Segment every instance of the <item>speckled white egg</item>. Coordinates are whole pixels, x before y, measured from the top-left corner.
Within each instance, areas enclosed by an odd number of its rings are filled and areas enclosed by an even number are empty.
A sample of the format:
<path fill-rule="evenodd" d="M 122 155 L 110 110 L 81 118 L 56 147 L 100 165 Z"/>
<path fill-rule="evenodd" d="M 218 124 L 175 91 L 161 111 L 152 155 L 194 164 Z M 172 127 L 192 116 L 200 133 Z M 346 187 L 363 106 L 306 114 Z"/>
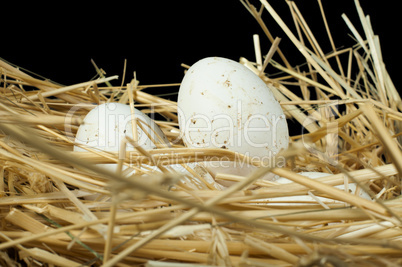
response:
<path fill-rule="evenodd" d="M 126 136 L 133 138 L 133 132 L 131 111 L 130 106 L 118 103 L 107 103 L 97 106 L 88 113 L 84 119 L 77 132 L 75 142 L 94 149 L 111 152 L 118 152 L 120 148 L 121 143 Z M 153 120 L 139 110 L 134 109 L 134 115 L 137 121 L 138 144 L 147 150 L 156 148 L 158 144 L 165 144 L 169 146 L 169 141 L 165 135 Z M 101 164 L 111 170 L 116 170 L 116 164 Z M 134 152 L 135 148 L 128 143 L 125 150 Z M 86 151 L 85 149 L 76 145 L 73 151 Z"/>
<path fill-rule="evenodd" d="M 289 134 L 286 119 L 282 109 L 269 87 L 253 72 L 239 63 L 225 58 L 217 57 L 208 57 L 197 62 L 188 69 L 181 83 L 178 98 L 178 108 L 179 124 L 183 140 L 188 147 L 197 148 L 218 148 L 227 149 L 244 154 L 258 160 L 266 161 L 270 165 L 274 165 L 271 159 L 282 149 L 287 149 L 289 141 Z M 243 164 L 237 167 L 232 164 L 214 164 L 213 168 L 209 163 L 210 169 L 215 172 L 235 173 L 239 175 L 246 175 L 251 171 Z"/>

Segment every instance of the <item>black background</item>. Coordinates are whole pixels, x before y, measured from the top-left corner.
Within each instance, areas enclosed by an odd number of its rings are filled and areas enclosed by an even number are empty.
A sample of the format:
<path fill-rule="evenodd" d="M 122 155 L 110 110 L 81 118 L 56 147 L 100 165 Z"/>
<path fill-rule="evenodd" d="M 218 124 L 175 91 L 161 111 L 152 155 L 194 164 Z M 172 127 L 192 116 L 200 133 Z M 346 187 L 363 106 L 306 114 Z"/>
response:
<path fill-rule="evenodd" d="M 1 16 L 1 28 L 0 57 L 10 62 L 61 84 L 68 85 L 90 80 L 96 73 L 91 61 L 92 58 L 98 66 L 106 71 L 106 76 L 117 75 L 122 78 L 124 60 L 127 59 L 127 67 L 126 82 L 131 81 L 135 70 L 140 84 L 179 83 L 184 74 L 181 62 L 190 65 L 203 57 L 216 56 L 226 57 L 237 61 L 241 56 L 255 61 L 252 35 L 256 33 L 260 34 L 263 55 L 268 52 L 270 44 L 257 23 L 251 15 L 239 1 L 233 0 L 199 1 L 177 1 L 133 1 L 121 3 L 117 2 L 69 2 L 60 1 L 42 4 L 33 1 L 29 3 L 2 3 Z M 396 1 L 362 1 L 361 5 L 365 13 L 370 15 L 375 34 L 379 35 L 386 66 L 397 88 L 401 87 L 401 76 L 399 72 L 401 61 L 400 45 L 398 40 L 400 33 L 400 12 Z M 351 37 L 349 30 L 341 17 L 345 12 L 362 35 L 363 31 L 359 21 L 354 2 L 350 0 L 322 0 L 331 31 L 337 47 L 349 47 L 355 43 Z M 326 54 L 331 50 L 316 0 L 304 0 L 296 2 Z M 282 38 L 280 46 L 293 66 L 305 61 L 266 10 L 263 17 L 272 34 Z M 288 6 L 284 0 L 268 1 L 294 31 L 293 23 Z M 178 87 L 161 89 L 155 93 L 178 91 Z M 261 6 L 258 1 L 250 1 L 257 6 Z M 120 86 L 121 80 L 112 83 Z"/>

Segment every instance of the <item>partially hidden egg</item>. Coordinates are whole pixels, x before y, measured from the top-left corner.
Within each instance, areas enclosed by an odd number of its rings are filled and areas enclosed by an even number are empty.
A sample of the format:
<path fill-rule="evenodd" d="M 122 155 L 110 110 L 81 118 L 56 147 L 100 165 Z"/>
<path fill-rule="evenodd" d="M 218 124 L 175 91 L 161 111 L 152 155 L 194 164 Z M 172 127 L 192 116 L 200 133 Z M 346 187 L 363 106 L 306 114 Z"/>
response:
<path fill-rule="evenodd" d="M 88 150 L 86 148 L 103 151 L 118 153 L 120 149 L 120 145 L 126 136 L 133 138 L 133 119 L 130 106 L 119 103 L 106 103 L 97 106 L 90 111 L 85 117 L 76 134 L 74 150 L 78 152 Z M 134 108 L 134 115 L 137 121 L 137 127 L 138 145 L 147 150 L 155 149 L 159 147 L 171 147 L 169 140 L 156 123 L 148 116 L 139 110 Z M 191 175 L 188 168 L 194 171 L 210 184 L 214 181 L 211 176 L 201 170 L 197 162 L 189 162 L 186 166 L 177 163 L 163 166 L 173 172 L 177 172 L 184 175 Z M 129 176 L 136 173 L 135 168 L 131 168 L 129 165 L 123 165 L 123 175 Z M 114 172 L 117 171 L 117 164 L 113 163 L 97 165 Z M 156 166 L 150 166 L 142 163 L 140 169 L 153 172 L 160 171 Z M 135 151 L 136 149 L 131 144 L 126 143 L 126 151 Z M 190 184 L 188 179 L 183 178 L 182 182 L 192 186 L 196 187 L 194 179 Z"/>
<path fill-rule="evenodd" d="M 371 200 L 371 198 L 367 192 L 366 192 L 362 189 L 357 187 L 356 183 L 348 183 L 348 189 L 351 194 L 357 195 L 361 197 L 366 199 Z M 304 195 L 306 196 L 296 196 L 284 197 L 276 198 L 276 200 L 287 201 L 294 201 L 298 202 L 303 201 L 314 201 L 314 199 L 310 196 Z M 309 178 L 314 179 L 330 176 L 331 174 L 320 172 L 300 172 L 299 174 Z M 275 181 L 278 183 L 283 184 L 291 183 L 291 181 L 285 178 L 281 177 Z M 335 187 L 342 190 L 345 190 L 345 185 L 341 184 L 336 186 Z M 316 197 L 324 201 L 327 201 L 336 202 L 323 197 Z"/>
<path fill-rule="evenodd" d="M 239 63 L 229 59 L 218 57 L 208 57 L 197 62 L 188 69 L 181 83 L 178 96 L 178 113 L 181 135 L 186 146 L 193 148 L 219 148 L 232 150 L 264 163 L 268 166 L 279 166 L 276 157 L 279 151 L 288 147 L 289 135 L 286 119 L 282 109 L 270 88 L 259 77 L 246 67 Z M 215 174 L 219 172 L 241 175 L 248 175 L 253 167 L 243 162 L 228 162 L 221 159 L 215 161 L 211 159 L 206 165 L 211 172 Z"/>
<path fill-rule="evenodd" d="M 119 152 L 121 143 L 127 135 L 133 139 L 133 118 L 131 114 L 130 106 L 119 103 L 106 103 L 97 106 L 86 115 L 76 134 L 74 151 L 86 151 L 85 146 L 93 149 L 111 152 Z M 165 135 L 152 119 L 138 109 L 134 109 L 134 115 L 137 121 L 137 127 L 138 144 L 146 150 L 157 148 L 157 144 L 170 146 L 169 141 Z M 107 168 L 112 171 L 116 171 L 117 164 L 102 164 L 102 166 Z M 131 144 L 127 144 L 126 151 L 134 151 L 135 149 Z"/>

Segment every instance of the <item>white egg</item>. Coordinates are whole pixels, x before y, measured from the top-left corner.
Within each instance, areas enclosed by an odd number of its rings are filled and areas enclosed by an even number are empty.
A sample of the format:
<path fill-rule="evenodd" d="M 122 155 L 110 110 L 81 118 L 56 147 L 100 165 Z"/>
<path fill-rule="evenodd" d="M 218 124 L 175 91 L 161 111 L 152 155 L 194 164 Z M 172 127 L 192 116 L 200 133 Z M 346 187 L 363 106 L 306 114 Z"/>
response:
<path fill-rule="evenodd" d="M 188 147 L 197 148 L 218 148 L 227 149 L 244 154 L 256 160 L 261 160 L 267 165 L 279 165 L 275 161 L 275 156 L 280 150 L 288 148 L 289 138 L 288 127 L 283 110 L 270 89 L 257 75 L 241 64 L 232 60 L 218 57 L 208 57 L 197 62 L 189 68 L 184 77 L 181 84 L 178 97 L 178 108 L 179 124 L 183 140 Z M 213 173 L 219 172 L 232 173 L 239 175 L 247 175 L 253 168 L 241 162 L 234 162 L 230 163 L 223 161 L 213 161 L 206 164 Z"/>
<path fill-rule="evenodd" d="M 111 152 L 118 152 L 120 149 L 120 145 L 126 136 L 133 138 L 133 132 L 131 111 L 130 106 L 118 103 L 106 103 L 96 107 L 89 112 L 84 119 L 77 132 L 75 142 L 94 149 Z M 146 150 L 157 148 L 157 144 L 163 144 L 170 146 L 167 138 L 153 120 L 139 110 L 134 109 L 134 115 L 137 121 L 138 144 Z M 101 165 L 113 171 L 116 170 L 117 164 L 103 164 Z M 131 144 L 127 144 L 126 151 L 134 151 L 135 149 Z M 73 151 L 86 151 L 85 149 L 76 145 Z"/>
<path fill-rule="evenodd" d="M 108 103 L 97 106 L 88 113 L 84 119 L 77 132 L 75 142 L 93 149 L 117 153 L 120 149 L 120 144 L 127 135 L 133 139 L 131 110 L 128 105 L 117 103 Z M 170 143 L 165 135 L 150 117 L 138 110 L 134 108 L 135 116 L 141 126 L 137 126 L 138 140 L 138 144 L 143 148 L 147 150 L 158 148 L 156 144 L 165 145 L 170 148 Z M 213 179 L 206 173 L 200 173 L 198 163 L 188 163 L 188 168 L 192 169 L 204 178 L 207 182 L 212 183 Z M 192 175 L 187 169 L 180 164 L 172 164 L 166 167 L 170 170 L 186 175 Z M 117 171 L 117 164 L 97 164 L 111 171 Z M 160 171 L 157 167 L 143 164 L 142 170 Z M 127 166 L 123 166 L 124 174 L 130 175 L 136 172 Z M 76 145 L 73 151 L 86 151 L 84 147 Z M 127 143 L 126 151 L 133 151 L 136 149 L 131 145 Z M 182 180 L 190 186 L 193 186 L 187 178 Z"/>
<path fill-rule="evenodd" d="M 301 172 L 298 174 L 314 179 L 330 176 L 331 174 L 319 172 Z M 293 197 L 285 197 L 280 199 L 283 200 L 304 201 L 309 200 L 309 201 L 313 200 L 312 197 L 308 196 L 295 196 Z M 357 187 L 356 183 L 348 183 L 348 188 L 350 193 L 352 194 L 356 194 Z M 363 198 L 370 200 L 371 200 L 371 198 L 363 189 L 359 189 L 358 195 Z M 281 177 L 275 181 L 278 183 L 283 184 L 291 183 L 292 181 L 282 177 Z M 342 189 L 340 190 L 345 190 L 345 185 L 340 185 L 334 186 L 337 188 Z M 320 197 L 319 198 L 319 199 L 328 201 L 328 199 Z"/>

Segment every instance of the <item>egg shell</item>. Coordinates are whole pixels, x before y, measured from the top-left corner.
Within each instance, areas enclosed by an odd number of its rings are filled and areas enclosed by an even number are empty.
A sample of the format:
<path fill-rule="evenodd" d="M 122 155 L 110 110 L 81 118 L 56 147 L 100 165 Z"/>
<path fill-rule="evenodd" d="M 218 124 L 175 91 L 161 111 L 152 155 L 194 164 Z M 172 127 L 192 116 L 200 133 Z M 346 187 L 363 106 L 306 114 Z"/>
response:
<path fill-rule="evenodd" d="M 298 174 L 314 179 L 330 176 L 331 174 L 320 172 L 301 172 Z M 352 194 L 356 194 L 357 187 L 356 183 L 348 183 L 348 188 L 350 193 Z M 371 200 L 371 198 L 366 192 L 361 189 L 359 191 L 359 196 L 366 199 Z M 285 184 L 293 182 L 283 177 L 282 177 L 275 181 L 278 183 Z M 292 197 L 294 201 L 295 200 L 303 200 L 310 199 L 311 201 L 311 197 L 307 196 L 298 196 L 296 197 Z M 334 186 L 337 188 L 343 190 L 345 190 L 345 185 L 340 185 Z M 326 198 L 321 198 L 324 199 Z"/>
<path fill-rule="evenodd" d="M 270 156 L 288 147 L 289 136 L 287 123 L 282 109 L 268 86 L 256 75 L 246 67 L 235 61 L 218 57 L 210 57 L 201 60 L 192 65 L 183 78 L 179 91 L 178 100 L 178 106 L 179 124 L 185 144 L 190 147 L 206 147 L 225 148 L 252 156 Z"/>
<path fill-rule="evenodd" d="M 85 117 L 76 134 L 75 142 L 95 149 L 111 152 L 118 152 L 120 148 L 120 144 L 125 136 L 133 137 L 132 132 L 132 123 L 131 110 L 128 105 L 117 103 L 107 103 L 94 107 Z M 169 147 L 171 146 L 169 141 L 165 135 L 153 120 L 139 110 L 134 109 L 135 116 L 140 122 L 142 127 L 137 126 L 138 138 L 138 144 L 147 150 L 157 148 L 157 144 L 164 144 Z M 191 169 L 203 177 L 203 179 L 212 185 L 213 179 L 209 174 L 199 170 L 200 166 L 196 163 L 188 163 L 186 168 L 180 164 L 173 164 L 165 166 L 167 169 L 186 175 L 192 175 L 187 168 Z M 99 164 L 97 165 L 112 171 L 117 171 L 117 164 Z M 123 175 L 129 176 L 135 173 L 135 170 L 123 165 Z M 197 188 L 197 184 L 193 184 L 195 181 L 184 178 L 182 182 L 186 183 L 191 187 Z M 144 169 L 161 172 L 156 166 L 142 165 Z M 133 151 L 136 149 L 131 145 L 127 144 L 126 151 Z M 76 145 L 73 151 L 86 151 L 85 149 Z M 91 197 L 86 197 L 86 199 L 95 199 L 99 194 L 95 194 Z"/>
<path fill-rule="evenodd" d="M 178 114 L 180 130 L 186 146 L 194 148 L 220 148 L 227 149 L 244 154 L 256 160 L 265 162 L 267 166 L 278 166 L 271 159 L 282 149 L 287 149 L 289 141 L 289 134 L 286 119 L 282 109 L 269 87 L 253 72 L 239 63 L 229 59 L 218 57 L 209 57 L 201 60 L 192 65 L 187 71 L 180 86 L 178 97 Z M 220 163 L 210 161 L 204 163 L 212 173 L 222 172 L 240 175 L 247 175 L 256 168 L 243 162 Z"/>
<path fill-rule="evenodd" d="M 120 149 L 120 145 L 126 135 L 133 138 L 131 110 L 129 105 L 118 103 L 107 103 L 94 107 L 85 117 L 76 134 L 75 142 L 92 148 L 110 152 L 118 152 Z M 142 147 L 147 150 L 156 148 L 158 143 L 164 144 L 170 147 L 170 143 L 165 135 L 152 119 L 138 109 L 134 109 L 134 115 L 141 127 L 137 124 L 138 144 Z M 100 164 L 111 170 L 115 170 L 117 165 L 115 164 Z M 127 144 L 126 151 L 134 151 L 135 149 L 131 144 Z M 85 149 L 78 146 L 74 146 L 74 151 L 86 151 Z"/>

